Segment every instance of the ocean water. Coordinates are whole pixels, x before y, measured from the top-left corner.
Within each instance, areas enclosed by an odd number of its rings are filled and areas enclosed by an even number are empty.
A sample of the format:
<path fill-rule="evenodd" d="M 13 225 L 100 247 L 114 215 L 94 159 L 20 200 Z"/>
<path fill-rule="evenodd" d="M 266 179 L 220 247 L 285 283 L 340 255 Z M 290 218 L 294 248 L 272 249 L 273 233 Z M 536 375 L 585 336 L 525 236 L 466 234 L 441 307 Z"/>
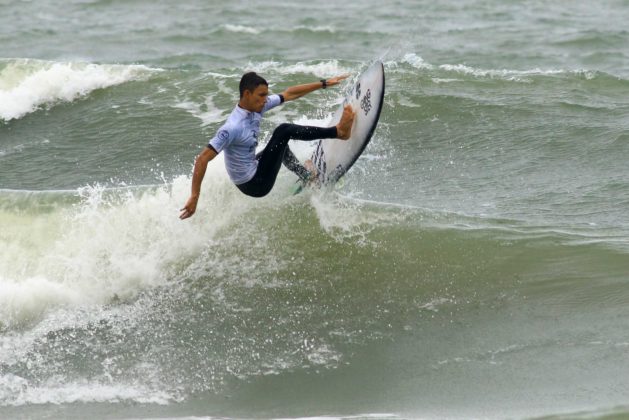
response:
<path fill-rule="evenodd" d="M 0 0 L 0 418 L 313 418 L 626 418 L 629 414 L 629 2 L 625 0 L 567 2 L 495 0 L 362 2 L 238 1 Z M 348 72 L 354 77 L 375 60 L 384 61 L 387 89 L 380 123 L 365 153 L 335 189 L 292 194 L 295 176 L 282 169 L 275 190 L 262 200 L 245 197 L 229 181 L 220 156 L 208 166 L 197 215 L 183 222 L 177 217 L 189 193 L 193 160 L 237 102 L 239 76 L 255 69 L 269 80 L 271 91 Z M 327 125 L 350 83 L 316 92 L 268 113 L 261 128 L 265 139 L 281 121 Z M 299 157 L 308 157 L 312 145 L 293 144 Z"/>

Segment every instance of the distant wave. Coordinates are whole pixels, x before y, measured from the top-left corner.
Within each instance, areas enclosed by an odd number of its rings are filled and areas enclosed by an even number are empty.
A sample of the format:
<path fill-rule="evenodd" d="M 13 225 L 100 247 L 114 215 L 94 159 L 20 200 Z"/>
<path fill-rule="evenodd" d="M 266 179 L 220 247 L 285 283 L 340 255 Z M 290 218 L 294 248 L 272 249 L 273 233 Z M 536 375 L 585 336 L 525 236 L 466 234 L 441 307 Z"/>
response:
<path fill-rule="evenodd" d="M 268 72 L 283 74 L 288 74 L 305 73 L 320 76 L 332 76 L 341 74 L 351 72 L 352 68 L 346 67 L 340 64 L 338 60 L 328 60 L 330 61 L 312 62 L 299 62 L 294 64 L 290 64 L 274 61 L 267 61 L 255 63 L 249 63 L 247 68 L 261 73 Z"/>
<path fill-rule="evenodd" d="M 420 56 L 414 53 L 408 53 L 397 60 L 388 61 L 386 64 L 390 70 L 394 70 L 401 65 L 409 65 L 414 68 L 419 70 L 436 71 L 442 71 L 480 78 L 493 78 L 519 82 L 527 82 L 527 77 L 534 76 L 577 75 L 583 77 L 587 80 L 593 79 L 602 73 L 598 71 L 585 69 L 544 69 L 540 68 L 526 69 L 487 69 L 470 66 L 462 63 L 454 64 L 433 64 L 426 61 Z M 442 83 L 448 81 L 458 81 L 457 79 L 443 78 L 436 79 Z"/>
<path fill-rule="evenodd" d="M 259 34 L 260 32 L 261 31 L 252 27 L 240 25 L 226 24 L 220 27 L 230 32 L 240 33 L 255 34 Z"/>
<path fill-rule="evenodd" d="M 414 53 L 406 53 L 401 56 L 385 62 L 387 71 L 404 73 L 417 70 L 425 71 L 432 75 L 434 83 L 445 83 L 461 81 L 466 77 L 495 79 L 519 82 L 528 82 L 530 77 L 543 76 L 576 76 L 587 80 L 591 80 L 602 76 L 606 76 L 621 81 L 625 81 L 618 77 L 595 70 L 587 69 L 544 69 L 539 67 L 527 69 L 496 69 L 476 67 L 462 63 L 456 63 L 434 64 L 427 61 L 422 57 Z M 332 60 L 322 60 L 302 61 L 289 63 L 283 61 L 273 60 L 250 62 L 242 67 L 235 69 L 236 73 L 230 74 L 206 73 L 216 78 L 237 77 L 246 69 L 262 73 L 272 73 L 284 75 L 303 74 L 311 74 L 317 76 L 328 76 L 346 73 L 354 73 L 360 71 L 360 64 L 349 62 L 341 62 L 333 58 Z"/>
<path fill-rule="evenodd" d="M 324 33 L 337 33 L 336 29 L 330 26 L 312 26 L 300 25 L 287 28 L 271 28 L 267 30 L 263 30 L 244 25 L 225 24 L 220 26 L 220 30 L 228 31 L 229 32 L 256 35 L 265 32 L 301 32 Z"/>
<path fill-rule="evenodd" d="M 0 119 L 7 121 L 21 118 L 45 106 L 49 106 L 61 102 L 70 102 L 87 95 L 92 91 L 118 85 L 129 81 L 146 79 L 155 70 L 142 65 L 109 65 L 78 62 L 55 62 L 27 59 L 0 60 Z"/>

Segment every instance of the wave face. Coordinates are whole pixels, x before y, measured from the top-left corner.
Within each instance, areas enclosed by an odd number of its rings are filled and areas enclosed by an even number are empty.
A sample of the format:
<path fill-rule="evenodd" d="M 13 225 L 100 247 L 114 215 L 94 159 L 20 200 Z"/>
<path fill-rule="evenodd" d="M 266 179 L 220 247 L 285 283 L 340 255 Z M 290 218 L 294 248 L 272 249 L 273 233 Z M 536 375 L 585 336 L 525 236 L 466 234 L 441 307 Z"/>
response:
<path fill-rule="evenodd" d="M 514 374 L 512 369 L 525 365 L 553 373 L 536 379 L 549 407 L 555 403 L 554 387 L 582 378 L 585 369 L 598 386 L 621 386 L 624 376 L 616 376 L 627 346 L 614 320 L 623 316 L 629 294 L 624 281 L 628 267 L 627 252 L 598 244 L 576 244 L 570 235 L 511 228 L 502 221 L 483 220 L 349 198 L 333 193 L 317 193 L 291 197 L 285 192 L 260 201 L 247 199 L 232 188 L 223 170 L 215 165 L 209 175 L 216 181 L 205 189 L 199 212 L 189 224 L 176 220 L 177 208 L 186 198 L 190 180 L 184 176 L 162 186 L 39 193 L 3 192 L 3 254 L 0 262 L 2 338 L 0 397 L 5 414 L 29 407 L 35 413 L 54 403 L 79 410 L 104 404 L 133 403 L 140 407 L 156 405 L 173 414 L 199 397 L 218 410 L 238 417 L 247 411 L 246 399 L 254 398 L 253 405 L 273 414 L 265 387 L 272 386 L 289 411 L 309 410 L 309 396 L 290 403 L 296 382 L 336 407 L 367 408 L 368 412 L 417 411 L 415 391 L 425 392 L 440 413 L 441 386 L 466 396 L 472 388 L 490 397 L 491 404 L 500 404 L 513 390 L 501 389 L 505 381 L 515 388 L 525 386 L 530 377 Z M 371 386 L 365 390 L 344 391 L 346 381 L 364 381 Z M 375 397 L 386 387 L 399 398 L 393 402 Z M 525 400 L 510 410 L 526 413 L 531 400 Z M 477 377 L 490 374 L 483 386 L 471 387 Z M 347 403 L 368 394 L 373 402 Z M 220 402 L 227 395 L 235 395 L 236 404 Z M 562 401 L 575 409 L 576 399 Z M 279 188 L 289 191 L 288 179 Z M 574 363 L 590 368 L 570 369 Z"/>
<path fill-rule="evenodd" d="M 0 188 L 0 418 L 121 418 L 210 416 L 220 418 L 444 418 L 621 417 L 627 413 L 627 338 L 629 251 L 628 86 L 626 11 L 615 1 L 586 5 L 466 1 L 455 4 L 400 1 L 394 9 L 369 0 L 362 5 L 327 2 L 309 5 L 270 0 L 245 10 L 240 3 L 216 5 L 194 0 L 179 6 L 143 1 L 44 2 L 7 2 L 0 10 Z M 380 123 L 367 150 L 334 189 L 291 195 L 296 177 L 282 169 L 273 193 L 262 199 L 246 198 L 229 182 L 221 155 L 208 166 L 197 214 L 184 222 L 177 217 L 190 192 L 192 162 L 234 108 L 243 71 L 257 71 L 269 81 L 271 92 L 347 72 L 352 80 L 376 58 L 384 61 L 387 89 Z M 284 104 L 266 116 L 260 129 L 263 140 L 283 121 L 326 126 L 349 83 Z M 290 145 L 302 160 L 312 154 L 311 144 Z"/>

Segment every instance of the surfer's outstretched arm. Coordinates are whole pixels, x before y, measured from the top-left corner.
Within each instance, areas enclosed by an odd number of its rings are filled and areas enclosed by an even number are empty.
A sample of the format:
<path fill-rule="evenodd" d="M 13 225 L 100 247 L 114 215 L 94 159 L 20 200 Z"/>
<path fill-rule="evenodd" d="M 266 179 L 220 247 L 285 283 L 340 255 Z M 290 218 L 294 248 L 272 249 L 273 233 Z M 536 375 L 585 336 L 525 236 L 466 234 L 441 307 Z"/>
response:
<path fill-rule="evenodd" d="M 297 85 L 287 88 L 282 94 L 285 101 L 294 100 L 316 90 L 327 87 L 336 85 L 349 76 L 349 74 L 343 74 L 345 75 L 338 76 L 328 79 L 324 79 L 319 82 Z"/>
<path fill-rule="evenodd" d="M 185 219 L 190 217 L 195 213 L 200 193 L 201 186 L 208 164 L 213 158 L 217 156 L 217 152 L 213 148 L 208 146 L 197 156 L 194 167 L 192 181 L 191 195 L 186 204 L 181 210 L 180 219 Z"/>

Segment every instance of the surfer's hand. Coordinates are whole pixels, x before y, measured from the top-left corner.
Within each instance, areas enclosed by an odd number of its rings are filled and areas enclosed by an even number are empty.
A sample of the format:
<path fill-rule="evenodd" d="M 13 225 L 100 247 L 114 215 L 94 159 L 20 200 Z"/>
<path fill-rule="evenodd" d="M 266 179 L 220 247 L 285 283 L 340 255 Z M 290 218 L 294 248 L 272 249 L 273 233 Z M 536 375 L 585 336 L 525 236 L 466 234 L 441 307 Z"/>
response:
<path fill-rule="evenodd" d="M 180 216 L 179 216 L 181 220 L 191 217 L 195 212 L 197 207 L 198 197 L 192 196 L 188 199 L 188 200 L 185 206 L 180 210 L 181 212 Z"/>
<path fill-rule="evenodd" d="M 342 81 L 350 76 L 350 74 L 345 74 L 338 76 L 328 79 L 327 80 L 327 86 L 332 86 L 336 85 Z"/>

